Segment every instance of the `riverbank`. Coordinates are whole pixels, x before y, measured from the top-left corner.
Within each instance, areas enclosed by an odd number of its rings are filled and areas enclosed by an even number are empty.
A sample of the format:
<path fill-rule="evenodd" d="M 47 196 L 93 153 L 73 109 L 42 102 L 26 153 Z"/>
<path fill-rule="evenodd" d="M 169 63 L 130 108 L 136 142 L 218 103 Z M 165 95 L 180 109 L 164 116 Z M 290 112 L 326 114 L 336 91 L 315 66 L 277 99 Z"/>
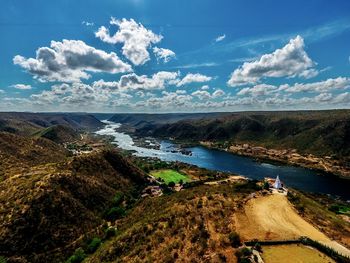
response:
<path fill-rule="evenodd" d="M 199 143 L 203 146 L 214 149 L 223 150 L 235 154 L 254 158 L 262 160 L 266 160 L 283 163 L 285 164 L 299 166 L 332 174 L 339 177 L 346 179 L 350 179 L 350 168 L 343 165 L 339 160 L 333 159 L 329 155 L 322 158 L 311 154 L 305 155 L 298 154 L 296 150 L 292 149 L 270 149 L 263 147 L 254 146 L 249 144 L 236 144 L 225 148 L 221 147 L 216 144 L 212 142 L 206 141 L 202 141 Z"/>

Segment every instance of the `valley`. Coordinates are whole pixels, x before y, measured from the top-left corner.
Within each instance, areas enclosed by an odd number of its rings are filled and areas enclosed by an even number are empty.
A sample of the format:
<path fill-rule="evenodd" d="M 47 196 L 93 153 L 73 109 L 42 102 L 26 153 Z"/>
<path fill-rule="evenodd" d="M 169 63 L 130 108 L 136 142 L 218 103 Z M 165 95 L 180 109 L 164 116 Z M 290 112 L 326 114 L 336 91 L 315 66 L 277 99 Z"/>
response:
<path fill-rule="evenodd" d="M 0 184 L 0 230 L 0 259 L 6 262 L 96 262 L 238 262 L 244 258 L 259 254 L 264 259 L 264 244 L 261 252 L 247 243 L 256 240 L 263 242 L 272 241 L 297 240 L 304 236 L 336 252 L 329 253 L 322 249 L 316 255 L 326 258 L 331 255 L 346 262 L 350 246 L 350 224 L 346 200 L 315 193 L 308 187 L 305 193 L 289 188 L 288 195 L 282 195 L 266 188 L 265 178 L 279 174 L 288 187 L 301 180 L 299 185 L 309 187 L 302 179 L 319 181 L 315 192 L 322 192 L 322 185 L 346 198 L 339 189 L 348 189 L 343 182 L 330 188 L 331 183 L 341 179 L 330 176 L 321 176 L 311 171 L 296 167 L 257 162 L 250 158 L 238 156 L 228 152 L 172 141 L 165 141 L 161 138 L 151 137 L 134 142 L 134 136 L 140 138 L 136 128 L 129 124 L 128 132 L 134 127 L 134 132 L 129 135 L 120 131 L 124 124 L 101 121 L 92 115 L 32 114 L 3 114 L 1 121 L 5 123 L 0 134 L 1 179 Z M 266 257 L 278 257 L 279 248 L 266 247 Z M 297 253 L 308 254 L 308 250 L 299 249 Z"/>

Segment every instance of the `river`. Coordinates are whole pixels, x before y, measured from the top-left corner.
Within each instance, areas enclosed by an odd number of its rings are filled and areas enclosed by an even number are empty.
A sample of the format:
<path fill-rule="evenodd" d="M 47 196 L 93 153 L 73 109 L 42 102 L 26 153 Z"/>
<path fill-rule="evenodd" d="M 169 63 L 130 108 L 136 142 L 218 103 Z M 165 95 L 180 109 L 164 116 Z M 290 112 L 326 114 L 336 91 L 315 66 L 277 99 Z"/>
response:
<path fill-rule="evenodd" d="M 160 150 L 146 148 L 135 145 L 132 137 L 127 134 L 121 132 L 117 132 L 115 129 L 120 127 L 120 124 L 107 121 L 102 121 L 107 125 L 96 133 L 102 135 L 109 135 L 114 137 L 114 142 L 119 148 L 132 151 L 138 156 L 149 157 L 157 157 L 162 160 L 167 161 L 178 161 L 194 165 L 207 169 L 233 173 L 242 175 L 252 179 L 256 179 L 260 180 L 266 177 L 275 177 L 279 175 L 282 182 L 286 185 L 290 187 L 308 192 L 316 192 L 334 195 L 346 200 L 350 200 L 350 180 L 343 179 L 321 173 L 313 170 L 300 167 L 273 164 L 257 161 L 252 158 L 235 155 L 227 152 L 207 148 L 200 146 L 191 147 L 186 149 L 192 152 L 192 155 L 186 155 L 179 152 L 171 152 L 177 149 L 176 144 L 169 141 L 160 141 Z"/>

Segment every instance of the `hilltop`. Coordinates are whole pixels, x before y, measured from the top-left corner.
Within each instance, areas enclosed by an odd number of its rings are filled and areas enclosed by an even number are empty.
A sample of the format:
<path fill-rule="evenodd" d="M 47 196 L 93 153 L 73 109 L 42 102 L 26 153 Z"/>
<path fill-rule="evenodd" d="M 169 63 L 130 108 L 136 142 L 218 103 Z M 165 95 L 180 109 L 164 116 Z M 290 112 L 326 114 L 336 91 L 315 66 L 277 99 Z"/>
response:
<path fill-rule="evenodd" d="M 79 135 L 77 131 L 70 127 L 65 125 L 54 125 L 47 128 L 45 128 L 36 132 L 31 136 L 35 137 L 39 137 L 48 139 L 56 143 L 62 144 L 63 143 L 71 142 L 79 139 Z"/>

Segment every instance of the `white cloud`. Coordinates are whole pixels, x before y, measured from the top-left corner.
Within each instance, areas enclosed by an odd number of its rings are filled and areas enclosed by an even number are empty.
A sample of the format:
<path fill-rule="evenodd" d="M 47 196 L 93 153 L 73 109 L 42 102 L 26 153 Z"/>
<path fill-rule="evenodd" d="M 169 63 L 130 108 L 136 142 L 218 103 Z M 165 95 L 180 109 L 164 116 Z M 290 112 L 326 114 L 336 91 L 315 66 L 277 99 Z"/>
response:
<path fill-rule="evenodd" d="M 269 95 L 278 91 L 278 87 L 277 87 L 273 85 L 263 84 L 259 84 L 252 87 L 247 87 L 240 90 L 237 94 L 238 95 L 243 96 L 250 95 L 254 97 L 260 96 L 264 96 Z"/>
<path fill-rule="evenodd" d="M 86 26 L 94 26 L 94 23 L 93 22 L 83 21 L 82 24 Z"/>
<path fill-rule="evenodd" d="M 21 84 L 14 84 L 16 85 L 12 85 L 10 86 L 16 89 L 24 90 L 28 90 L 32 89 L 32 86 L 31 85 Z"/>
<path fill-rule="evenodd" d="M 182 80 L 177 83 L 177 85 L 178 87 L 183 86 L 187 84 L 194 83 L 200 83 L 207 82 L 213 79 L 211 77 L 197 73 L 196 74 L 188 73 Z"/>
<path fill-rule="evenodd" d="M 107 81 L 101 80 L 93 82 L 93 86 L 102 89 L 107 89 L 111 91 L 115 91 L 118 90 L 123 92 L 127 91 L 136 90 L 158 90 L 165 89 L 166 86 L 176 84 L 178 81 L 179 72 L 173 72 L 161 71 L 154 74 L 150 77 L 143 75 L 138 75 L 134 73 L 129 74 L 121 76 L 120 81 Z"/>
<path fill-rule="evenodd" d="M 226 37 L 226 35 L 224 34 L 219 36 L 215 39 L 215 42 L 219 42 L 223 41 Z"/>
<path fill-rule="evenodd" d="M 295 38 L 290 40 L 290 42 L 282 48 L 276 50 L 272 53 L 263 55 L 260 59 L 252 62 L 246 62 L 240 67 L 233 72 L 228 82 L 228 85 L 233 86 L 238 86 L 248 84 L 254 84 L 258 82 L 263 78 L 268 77 L 292 77 L 299 76 L 308 78 L 316 75 L 317 71 L 312 68 L 315 64 L 308 56 L 304 49 L 304 41 L 302 37 L 298 36 Z"/>
<path fill-rule="evenodd" d="M 76 82 L 91 77 L 87 72 L 123 73 L 132 71 L 131 66 L 120 60 L 114 52 L 108 53 L 90 46 L 79 40 L 64 40 L 61 42 L 51 41 L 50 47 L 41 47 L 36 52 L 36 58 L 26 58 L 19 55 L 15 56 L 13 60 L 14 64 L 19 65 L 31 74 L 36 78 L 43 82 L 49 81 Z"/>
<path fill-rule="evenodd" d="M 170 72 L 163 71 L 156 73 L 150 77 L 150 78 L 145 75 L 137 76 L 139 75 L 134 74 L 134 73 L 122 76 L 118 84 L 119 88 L 123 90 L 150 90 L 163 89 L 166 87 L 165 86 L 173 84 L 176 81 L 179 74 L 178 72 Z"/>
<path fill-rule="evenodd" d="M 150 30 L 147 29 L 140 23 L 135 22 L 133 19 L 128 20 L 124 18 L 122 20 L 118 20 L 113 17 L 110 22 L 111 25 L 116 25 L 119 29 L 114 35 L 110 35 L 109 29 L 103 26 L 99 28 L 95 35 L 95 36 L 99 38 L 106 43 L 115 44 L 119 43 L 123 44 L 122 48 L 122 52 L 124 56 L 130 60 L 134 65 L 142 65 L 146 63 L 150 58 L 148 48 L 153 44 L 159 43 L 163 37 L 154 33 Z"/>
<path fill-rule="evenodd" d="M 336 78 L 330 78 L 324 81 L 322 81 L 311 83 L 297 83 L 291 86 L 289 85 L 281 85 L 280 87 L 281 89 L 291 93 L 302 92 L 327 92 L 332 90 L 341 89 L 345 89 L 350 87 L 350 78 L 343 77 L 340 77 Z"/>
<path fill-rule="evenodd" d="M 153 50 L 154 53 L 157 59 L 158 60 L 162 59 L 164 62 L 165 63 L 169 62 L 171 59 L 175 58 L 176 55 L 172 50 L 163 48 L 154 47 Z"/>
<path fill-rule="evenodd" d="M 196 96 L 197 97 L 201 100 L 207 100 L 211 98 L 211 94 L 209 92 L 202 90 L 198 90 L 194 92 L 193 91 L 192 96 Z"/>
<path fill-rule="evenodd" d="M 217 98 L 221 97 L 225 95 L 225 92 L 222 90 L 220 89 L 218 89 L 214 91 L 212 95 L 213 98 Z"/>
<path fill-rule="evenodd" d="M 4 90 L 0 89 L 0 94 L 4 94 L 6 92 Z"/>
<path fill-rule="evenodd" d="M 182 65 L 176 66 L 173 68 L 184 69 L 198 68 L 205 67 L 212 67 L 219 66 L 220 64 L 213 62 L 207 62 L 203 63 L 197 63 Z"/>
<path fill-rule="evenodd" d="M 207 85 L 203 85 L 201 88 L 201 90 L 208 90 L 211 88 Z"/>
<path fill-rule="evenodd" d="M 191 95 L 197 97 L 201 100 L 205 100 L 214 99 L 221 97 L 226 94 L 225 93 L 223 90 L 219 89 L 218 89 L 211 94 L 208 91 L 204 90 L 198 90 L 192 93 Z"/>

